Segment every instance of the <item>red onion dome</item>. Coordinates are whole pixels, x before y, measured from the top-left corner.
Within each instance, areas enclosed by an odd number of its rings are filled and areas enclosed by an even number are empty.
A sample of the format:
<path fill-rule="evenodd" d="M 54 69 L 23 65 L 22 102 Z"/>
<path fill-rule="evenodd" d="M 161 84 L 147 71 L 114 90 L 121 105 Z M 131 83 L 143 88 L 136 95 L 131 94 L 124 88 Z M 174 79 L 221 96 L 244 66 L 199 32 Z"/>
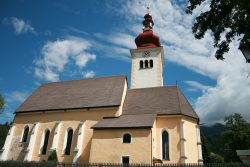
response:
<path fill-rule="evenodd" d="M 153 29 L 154 23 L 152 17 L 148 12 L 144 17 L 143 26 L 143 33 L 141 33 L 136 37 L 135 42 L 137 46 L 137 48 L 150 48 L 157 47 L 161 46 L 159 36 L 153 33 Z"/>
<path fill-rule="evenodd" d="M 152 32 L 154 31 L 144 31 L 144 32 L 140 34 L 135 38 L 135 42 L 137 46 L 137 48 L 150 48 L 157 47 L 161 46 L 159 38 L 160 37 Z"/>

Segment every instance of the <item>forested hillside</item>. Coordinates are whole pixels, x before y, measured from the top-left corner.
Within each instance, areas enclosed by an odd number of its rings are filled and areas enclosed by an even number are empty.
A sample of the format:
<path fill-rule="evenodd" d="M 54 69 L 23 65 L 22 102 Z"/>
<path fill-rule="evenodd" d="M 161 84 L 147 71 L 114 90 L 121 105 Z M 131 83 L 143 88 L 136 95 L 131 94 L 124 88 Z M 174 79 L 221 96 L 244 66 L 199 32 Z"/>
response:
<path fill-rule="evenodd" d="M 235 114 L 225 117 L 225 125 L 221 124 L 215 124 L 211 126 L 201 126 L 201 136 L 204 162 L 236 162 L 240 161 L 240 160 L 236 153 L 236 150 L 241 150 L 250 149 L 250 124 L 239 114 Z"/>

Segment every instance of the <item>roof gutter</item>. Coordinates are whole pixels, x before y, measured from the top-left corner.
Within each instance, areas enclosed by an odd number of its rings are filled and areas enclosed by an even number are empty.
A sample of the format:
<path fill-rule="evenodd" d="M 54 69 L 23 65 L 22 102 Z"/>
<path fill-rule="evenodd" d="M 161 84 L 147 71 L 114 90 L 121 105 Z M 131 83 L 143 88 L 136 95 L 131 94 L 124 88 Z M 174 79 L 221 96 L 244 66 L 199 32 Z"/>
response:
<path fill-rule="evenodd" d="M 15 111 L 14 114 L 28 113 L 41 112 L 47 112 L 60 111 L 75 110 L 82 109 L 86 109 L 87 111 L 91 109 L 106 108 L 110 108 L 119 107 L 120 105 L 120 104 L 118 105 L 102 106 L 87 107 L 71 108 L 54 109 L 50 109 L 38 110 L 22 111 Z"/>
<path fill-rule="evenodd" d="M 99 130 L 112 129 L 132 129 L 130 128 L 137 129 L 149 129 L 153 127 L 151 126 L 142 126 L 140 127 L 91 127 L 91 129 Z"/>

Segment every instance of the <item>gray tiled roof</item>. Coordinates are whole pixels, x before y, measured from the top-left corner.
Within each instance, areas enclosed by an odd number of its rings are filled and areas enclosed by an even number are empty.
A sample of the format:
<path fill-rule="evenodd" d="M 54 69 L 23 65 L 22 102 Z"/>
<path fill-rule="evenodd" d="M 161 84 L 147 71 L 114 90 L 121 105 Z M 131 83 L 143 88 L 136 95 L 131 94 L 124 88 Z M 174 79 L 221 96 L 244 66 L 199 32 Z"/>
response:
<path fill-rule="evenodd" d="M 105 129 L 110 128 L 108 129 L 123 128 L 151 128 L 157 115 L 183 115 L 198 119 L 197 115 L 185 97 L 177 86 L 169 86 L 165 87 L 158 87 L 150 88 L 134 89 L 128 90 L 126 96 L 123 108 L 123 113 L 120 117 L 116 118 L 105 119 L 99 122 L 91 128 L 98 129 Z"/>
<path fill-rule="evenodd" d="M 93 78 L 78 80 L 58 82 L 43 84 L 37 89 L 33 92 L 31 96 L 27 98 L 25 102 L 19 106 L 15 113 L 23 112 L 53 110 L 68 109 L 85 108 L 100 107 L 119 106 L 121 103 L 122 96 L 126 79 L 126 76 L 113 76 L 109 77 Z"/>
<path fill-rule="evenodd" d="M 127 91 L 126 97 L 123 109 L 123 113 L 124 115 L 129 114 L 127 115 L 136 114 L 147 114 L 168 115 L 176 115 L 180 114 L 184 115 L 198 119 L 197 115 L 185 97 L 177 86 L 167 86 L 165 87 L 144 88 L 140 89 L 132 89 Z"/>
<path fill-rule="evenodd" d="M 236 150 L 238 156 L 250 156 L 250 150 Z"/>
<path fill-rule="evenodd" d="M 118 118 L 112 118 L 104 119 L 100 121 L 91 128 L 96 129 L 102 129 L 113 128 L 111 129 L 120 128 L 151 128 L 153 125 L 154 121 L 156 117 L 156 114 L 142 114 L 140 115 L 123 115 Z"/>

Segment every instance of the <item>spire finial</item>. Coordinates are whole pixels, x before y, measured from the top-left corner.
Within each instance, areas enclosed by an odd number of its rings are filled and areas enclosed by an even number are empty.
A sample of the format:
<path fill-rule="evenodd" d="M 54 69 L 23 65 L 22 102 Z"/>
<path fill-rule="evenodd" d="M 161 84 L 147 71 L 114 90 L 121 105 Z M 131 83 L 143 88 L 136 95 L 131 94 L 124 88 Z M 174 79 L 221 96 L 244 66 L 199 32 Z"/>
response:
<path fill-rule="evenodd" d="M 144 17 L 143 26 L 143 32 L 146 31 L 152 31 L 154 24 L 152 17 L 149 13 L 149 4 L 148 2 L 147 11 L 147 12 Z"/>
<path fill-rule="evenodd" d="M 150 7 L 150 0 L 148 0 L 147 8 L 147 12 L 149 15 L 150 9 L 149 11 Z"/>

